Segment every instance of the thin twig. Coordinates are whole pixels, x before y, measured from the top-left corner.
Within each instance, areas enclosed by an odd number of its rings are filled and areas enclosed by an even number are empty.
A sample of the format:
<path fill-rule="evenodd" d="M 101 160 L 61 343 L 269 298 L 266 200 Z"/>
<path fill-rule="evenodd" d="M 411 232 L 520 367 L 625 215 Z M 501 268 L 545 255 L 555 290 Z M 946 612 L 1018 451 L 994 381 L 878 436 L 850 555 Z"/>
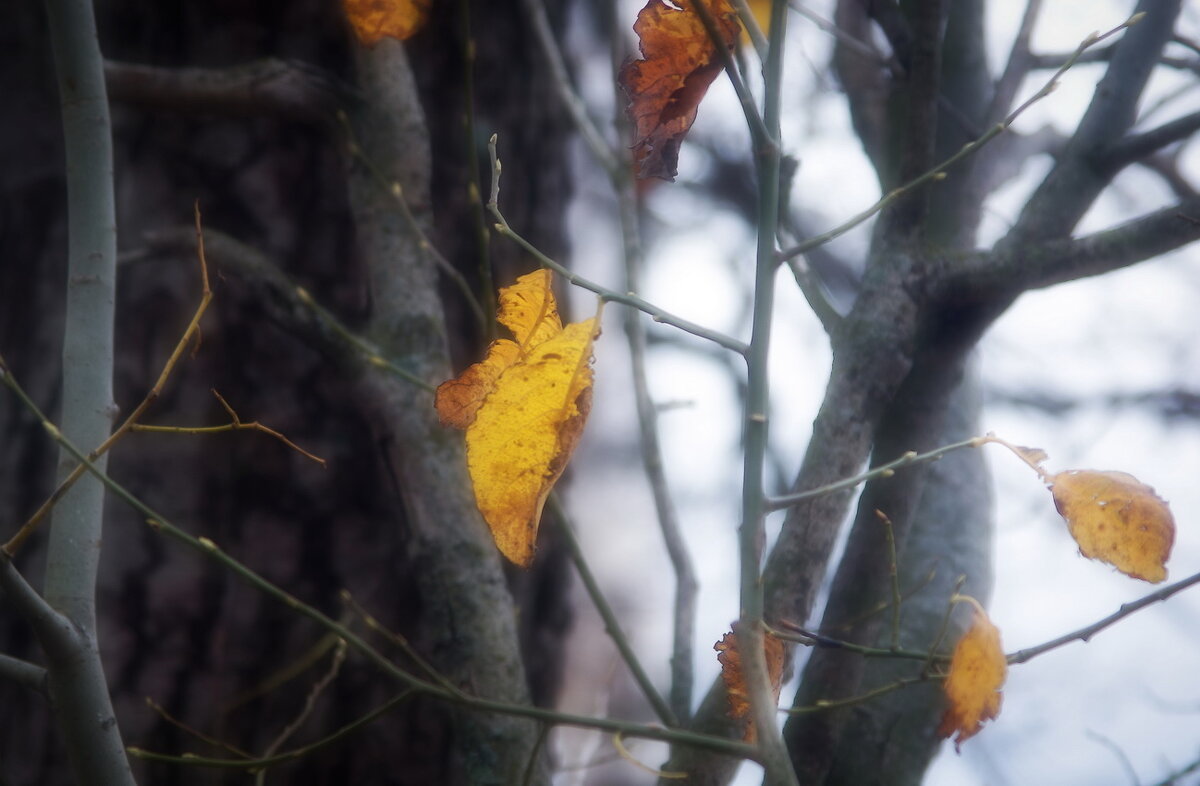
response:
<path fill-rule="evenodd" d="M 522 0 L 522 5 L 530 22 L 549 67 L 549 74 L 561 102 L 571 117 L 583 140 L 592 154 L 611 179 L 615 180 L 623 176 L 622 167 L 612 149 L 587 111 L 586 106 L 573 86 L 561 51 L 555 38 L 542 0 Z"/>
<path fill-rule="evenodd" d="M 176 718 L 162 706 L 147 696 L 145 700 L 146 705 L 164 721 L 203 742 L 217 748 L 224 749 L 235 755 L 249 760 L 254 758 L 253 754 L 243 750 L 227 742 L 206 734 Z"/>
<path fill-rule="evenodd" d="M 573 563 L 587 592 L 603 621 L 607 632 L 645 697 L 662 722 L 671 728 L 680 725 L 674 713 L 658 692 L 638 659 L 621 627 L 618 619 L 604 595 L 586 560 L 584 553 L 575 535 L 565 509 L 556 495 L 552 495 L 549 500 L 552 513 L 558 522 Z"/>
<path fill-rule="evenodd" d="M 902 688 L 941 678 L 937 675 L 923 675 L 900 679 L 858 695 L 841 699 L 818 700 L 812 705 L 797 707 L 781 708 L 781 712 L 791 715 L 798 715 L 843 708 L 862 704 Z"/>
<path fill-rule="evenodd" d="M 925 453 L 907 452 L 898 458 L 855 476 L 812 489 L 780 496 L 768 498 L 766 502 L 768 510 L 776 510 L 785 508 L 812 497 L 821 496 L 854 487 L 877 477 L 889 477 L 894 474 L 895 470 L 913 465 L 937 460 L 947 453 L 964 448 L 974 448 L 993 440 L 987 437 L 975 437 L 969 439 L 943 446 Z"/>
<path fill-rule="evenodd" d="M 682 4 L 685 8 L 690 8 L 699 18 L 731 82 L 750 131 L 756 149 L 764 145 L 778 145 L 777 136 L 770 133 L 756 106 L 753 95 L 742 78 L 730 49 L 725 43 L 710 9 L 703 0 L 685 0 Z"/>
<path fill-rule="evenodd" d="M 363 727 L 391 711 L 417 694 L 416 690 L 408 688 L 375 710 L 344 726 L 334 733 L 308 745 L 284 753 L 262 758 L 226 759 L 199 756 L 192 754 L 174 755 L 152 752 L 136 747 L 127 748 L 128 755 L 142 760 L 190 766 L 254 771 L 297 760 L 348 737 Z"/>
<path fill-rule="evenodd" d="M 1007 662 L 1011 665 L 1020 664 L 1074 641 L 1087 642 L 1097 633 L 1126 617 L 1156 603 L 1163 601 L 1192 586 L 1200 583 L 1200 572 L 1176 583 L 1160 589 L 1135 601 L 1124 604 L 1114 613 L 1092 624 L 1039 645 L 1017 651 L 1006 656 Z"/>
<path fill-rule="evenodd" d="M 888 548 L 889 564 L 889 578 L 892 597 L 891 612 L 891 637 L 890 642 L 893 649 L 899 648 L 900 634 L 900 616 L 902 599 L 899 585 L 896 544 L 892 521 L 881 511 L 876 509 L 875 514 L 883 525 Z"/>
<path fill-rule="evenodd" d="M 604 287 L 578 275 L 543 253 L 513 229 L 504 217 L 498 206 L 499 184 L 502 167 L 496 151 L 497 136 L 493 134 L 489 143 L 492 166 L 492 187 L 488 208 L 497 221 L 496 231 L 510 238 L 538 260 L 541 265 L 557 272 L 573 284 L 599 295 L 602 300 L 620 303 L 648 314 L 657 322 L 667 324 L 713 342 L 744 356 L 750 350 L 748 345 L 722 333 L 696 324 L 671 314 L 631 293 L 622 294 Z"/>
<path fill-rule="evenodd" d="M 625 308 L 624 317 L 643 466 L 655 506 L 657 523 L 675 576 L 669 704 L 677 719 L 684 723 L 690 718 L 694 683 L 693 648 L 697 599 L 699 587 L 693 563 L 680 527 L 677 510 L 671 495 L 664 464 L 658 425 L 658 413 L 650 393 L 646 367 L 647 331 L 640 312 Z M 641 241 L 638 198 L 632 176 L 633 164 L 629 149 L 625 149 L 622 164 L 611 178 L 617 205 L 622 241 L 626 291 L 635 292 L 641 289 L 641 273 L 645 262 Z M 618 108 L 614 121 L 622 137 L 628 132 L 629 123 L 624 113 Z M 618 64 L 614 61 L 614 79 Z"/>
<path fill-rule="evenodd" d="M 345 660 L 347 647 L 343 640 L 339 640 L 336 646 L 327 671 L 314 683 L 306 695 L 302 708 L 292 720 L 267 747 L 260 758 L 268 758 L 274 755 L 283 745 L 303 724 L 311 715 L 320 696 L 337 677 Z M 256 774 L 255 786 L 262 786 L 267 774 L 265 769 Z"/>
<path fill-rule="evenodd" d="M 243 422 L 236 412 L 216 390 L 210 390 L 231 418 L 230 422 L 222 425 L 197 427 L 132 424 L 131 430 L 137 432 L 184 434 L 196 435 L 240 431 L 257 431 L 273 437 L 300 454 L 324 467 L 327 464 L 325 460 L 301 448 L 282 434 L 264 425 L 258 421 Z"/>

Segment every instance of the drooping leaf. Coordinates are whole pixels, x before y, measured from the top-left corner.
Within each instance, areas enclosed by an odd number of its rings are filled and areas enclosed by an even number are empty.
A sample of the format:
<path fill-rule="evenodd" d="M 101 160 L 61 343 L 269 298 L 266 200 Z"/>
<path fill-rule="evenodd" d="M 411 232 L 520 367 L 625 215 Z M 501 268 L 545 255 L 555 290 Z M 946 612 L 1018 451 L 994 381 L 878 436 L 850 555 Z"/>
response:
<path fill-rule="evenodd" d="M 749 719 L 750 712 L 749 693 L 743 672 L 736 633 L 732 631 L 725 634 L 721 640 L 714 644 L 721 667 L 721 675 L 725 684 L 730 707 L 728 715 L 735 720 L 742 720 L 745 724 L 744 741 L 754 743 L 757 738 L 757 732 L 754 722 Z M 764 653 L 774 698 L 777 703 L 780 694 L 784 657 L 784 645 L 780 639 L 770 634 L 764 634 Z"/>
<path fill-rule="evenodd" d="M 438 387 L 435 403 L 443 424 L 466 429 L 467 461 L 477 503 L 501 552 L 518 566 L 531 565 L 542 508 L 555 482 L 561 475 L 583 431 L 591 403 L 592 343 L 599 330 L 595 318 L 563 327 L 551 289 L 552 275 L 544 269 L 520 277 L 514 285 L 500 290 L 498 321 L 508 327 L 517 341 L 501 339 L 492 343 L 484 360 Z"/>
<path fill-rule="evenodd" d="M 679 148 L 696 117 L 698 107 L 708 88 L 723 68 L 722 61 L 699 16 L 691 6 L 691 2 L 703 2 L 710 11 L 726 47 L 732 46 L 741 28 L 729 0 L 683 0 L 675 6 L 661 0 L 650 0 L 638 15 L 634 28 L 640 40 L 642 59 L 626 61 L 617 78 L 629 99 L 629 113 L 634 125 L 634 157 L 638 179 L 654 177 L 673 181 L 677 171 Z"/>
<path fill-rule="evenodd" d="M 1167 503 L 1156 495 L 1154 490 L 1127 473 L 1114 471 L 1073 470 L 1061 472 L 1049 478 L 1056 508 L 1067 521 L 1069 530 L 1085 557 L 1109 563 L 1125 574 L 1152 583 L 1159 583 L 1167 578 L 1166 562 L 1174 542 L 1175 524 Z"/>
<path fill-rule="evenodd" d="M 390 37 L 403 40 L 414 34 L 424 22 L 431 4 L 431 0 L 343 0 L 344 10 L 360 42 L 368 46 L 373 45 L 385 37 Z"/>
<path fill-rule="evenodd" d="M 993 625 L 979 605 L 972 602 L 974 609 L 974 622 L 956 646 L 952 655 L 949 673 L 943 687 L 949 703 L 938 729 L 939 736 L 946 737 L 956 734 L 955 745 L 957 751 L 962 743 L 979 732 L 983 723 L 998 716 L 1002 698 L 1001 689 L 1006 678 L 1007 666 L 998 628 Z"/>

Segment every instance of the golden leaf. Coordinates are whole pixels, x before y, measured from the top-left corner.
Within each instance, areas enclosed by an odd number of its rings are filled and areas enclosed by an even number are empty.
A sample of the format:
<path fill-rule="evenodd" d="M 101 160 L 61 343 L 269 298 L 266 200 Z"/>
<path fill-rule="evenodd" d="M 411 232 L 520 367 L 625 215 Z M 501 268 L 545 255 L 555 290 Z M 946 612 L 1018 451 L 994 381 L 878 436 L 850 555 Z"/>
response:
<path fill-rule="evenodd" d="M 1167 578 L 1166 563 L 1174 542 L 1175 524 L 1167 503 L 1156 495 L 1154 490 L 1127 473 L 1111 471 L 1071 470 L 1059 473 L 1049 478 L 1056 508 L 1067 521 L 1069 530 L 1085 557 L 1109 563 L 1125 574 L 1152 583 L 1159 583 Z"/>
<path fill-rule="evenodd" d="M 344 10 L 360 42 L 365 45 L 372 46 L 386 36 L 402 40 L 406 39 L 417 31 L 426 18 L 431 4 L 431 0 L 343 0 Z"/>
<path fill-rule="evenodd" d="M 937 731 L 941 737 L 948 737 L 956 733 L 955 746 L 957 751 L 962 742 L 978 733 L 985 721 L 996 718 L 999 714 L 1002 696 L 1000 692 L 1006 678 L 1007 664 L 1000 640 L 1000 633 L 977 603 L 972 602 L 975 614 L 973 624 L 956 646 L 952 655 L 949 673 L 943 688 L 949 703 Z"/>
<path fill-rule="evenodd" d="M 542 508 L 555 482 L 561 475 L 583 431 L 591 401 L 592 372 L 590 367 L 593 340 L 599 331 L 596 318 L 562 327 L 551 288 L 552 275 L 545 269 L 521 276 L 513 286 L 501 289 L 498 321 L 510 329 L 517 341 L 501 339 L 492 343 L 484 360 L 438 387 L 435 403 L 443 424 L 466 429 L 467 461 L 477 503 L 502 554 L 524 568 L 531 564 Z"/>
<path fill-rule="evenodd" d="M 673 180 L 676 173 L 679 148 L 696 117 L 698 106 L 710 85 L 724 66 L 699 16 L 691 7 L 692 0 L 685 0 L 676 7 L 661 0 L 650 0 L 638 15 L 634 28 L 640 40 L 642 59 L 625 62 L 617 78 L 629 99 L 629 113 L 634 125 L 634 159 L 639 179 L 652 177 Z M 729 0 L 694 0 L 704 3 L 711 13 L 725 45 L 731 48 L 741 27 Z"/>
<path fill-rule="evenodd" d="M 757 740 L 757 731 L 753 722 L 749 717 L 750 711 L 749 694 L 742 671 L 736 633 L 731 631 L 725 634 L 721 640 L 713 645 L 722 668 L 721 675 L 725 684 L 730 707 L 729 716 L 736 720 L 743 720 L 745 724 L 744 741 L 752 743 Z M 780 639 L 770 634 L 764 634 L 764 653 L 774 698 L 777 704 L 780 692 L 784 659 L 784 645 Z"/>

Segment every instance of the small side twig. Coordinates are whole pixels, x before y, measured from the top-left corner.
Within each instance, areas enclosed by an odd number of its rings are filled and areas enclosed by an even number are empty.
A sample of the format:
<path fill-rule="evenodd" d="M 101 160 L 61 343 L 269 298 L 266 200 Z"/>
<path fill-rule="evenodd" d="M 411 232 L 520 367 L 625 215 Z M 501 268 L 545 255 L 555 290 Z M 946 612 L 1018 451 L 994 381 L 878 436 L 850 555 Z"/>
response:
<path fill-rule="evenodd" d="M 195 427 L 151 425 L 136 423 L 131 425 L 131 430 L 138 432 L 184 434 L 196 435 L 240 431 L 256 431 L 269 435 L 309 459 L 325 467 L 326 461 L 300 447 L 279 432 L 257 421 L 243 422 L 236 412 L 214 388 L 210 390 L 230 417 L 231 421 L 224 425 Z"/>
<path fill-rule="evenodd" d="M 785 508 L 807 499 L 832 493 L 854 487 L 869 480 L 879 477 L 890 477 L 900 468 L 937 460 L 949 452 L 965 448 L 975 448 L 990 440 L 985 437 L 975 437 L 922 453 L 910 451 L 896 459 L 855 476 L 809 490 L 768 498 L 765 505 L 768 510 L 777 510 Z"/>

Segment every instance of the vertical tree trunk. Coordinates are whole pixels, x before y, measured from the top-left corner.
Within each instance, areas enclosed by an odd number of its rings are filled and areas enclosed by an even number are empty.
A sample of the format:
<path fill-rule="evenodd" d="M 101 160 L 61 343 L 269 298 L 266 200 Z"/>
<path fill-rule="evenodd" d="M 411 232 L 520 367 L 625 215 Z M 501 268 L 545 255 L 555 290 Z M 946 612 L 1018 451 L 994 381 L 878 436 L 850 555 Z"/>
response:
<path fill-rule="evenodd" d="M 343 587 L 388 627 L 402 633 L 467 691 L 492 678 L 506 683 L 505 699 L 554 700 L 560 641 L 567 626 L 563 562 L 553 543 L 543 544 L 535 569 L 508 589 L 491 546 L 474 535 L 435 565 L 425 539 L 445 509 L 424 518 L 405 502 L 457 435 L 434 436 L 428 457 L 376 418 L 361 374 L 270 319 L 276 305 L 227 257 L 240 247 L 215 242 L 210 259 L 215 296 L 195 355 L 187 355 L 146 421 L 171 425 L 214 425 L 228 419 L 208 391 L 215 387 L 244 420 L 260 420 L 329 462 L 324 470 L 261 434 L 203 436 L 131 435 L 113 453 L 110 472 L 189 530 L 212 540 L 297 596 L 337 617 Z M 349 159 L 329 97 L 356 111 L 348 33 L 336 2 L 175 6 L 111 0 L 97 5 L 101 41 L 109 58 L 164 68 L 231 68 L 275 56 L 322 69 L 320 101 L 287 109 L 269 101 L 200 105 L 192 96 L 136 94 L 125 83 L 113 108 L 118 214 L 125 257 L 117 292 L 116 401 L 127 410 L 143 396 L 200 297 L 195 251 L 186 247 L 164 256 L 145 234 L 188 225 L 193 200 L 200 200 L 206 231 L 231 235 L 271 260 L 354 329 L 387 332 L 373 320 L 390 297 L 369 274 L 373 250 L 353 215 L 346 176 L 362 178 L 364 162 Z M 226 755 L 146 706 L 147 697 L 196 731 L 260 753 L 298 713 L 311 686 L 329 667 L 323 634 L 216 568 L 158 539 L 131 510 L 110 505 L 99 597 L 100 643 L 126 742 L 151 750 Z M 63 218 L 61 161 L 44 18 L 24 5 L 6 22 L 0 82 L 26 125 L 4 128 L 5 214 L 0 251 L 23 264 L 0 265 L 0 350 L 38 401 L 50 408 L 62 394 L 44 359 L 58 349 Z M 546 90 L 515 1 L 471 5 L 478 136 L 498 131 L 509 172 L 510 216 L 539 245 L 559 254 L 566 197 L 566 125 Z M 480 729 L 506 725 L 417 700 L 276 776 L 311 783 L 449 783 L 473 780 L 461 751 L 479 742 L 479 765 L 488 770 L 487 751 L 524 763 L 532 756 L 533 734 L 513 745 Z M 421 200 L 417 212 L 432 219 L 430 237 L 478 287 L 477 215 L 467 198 L 470 143 L 464 129 L 463 3 L 437 3 L 427 29 L 407 44 L 432 142 L 430 198 Z M 52 488 L 50 449 L 9 397 L 0 397 L 0 521 L 20 523 Z M 0 681 L 0 704 L 25 722 L 0 736 L 0 775 L 15 782 L 67 783 L 60 744 L 38 695 Z M 394 686 L 352 655 L 295 738 L 300 743 L 329 733 L 395 695 Z M 443 328 L 462 365 L 481 350 L 481 327 L 442 282 L 449 319 Z M 0 595 L 0 652 L 39 660 L 27 629 Z M 185 766 L 135 764 L 144 782 L 208 783 L 213 774 Z M 484 635 L 481 625 L 508 629 L 506 651 L 461 657 L 465 633 Z M 500 284 L 528 266 L 508 243 L 495 244 Z M 472 609 L 438 594 L 450 569 L 479 604 Z M 39 587 L 44 543 L 36 537 L 17 562 Z M 422 340 L 409 324 L 395 323 L 388 345 L 402 364 L 405 344 Z M 532 656 L 522 674 L 516 635 Z M 429 402 L 412 398 L 414 416 Z"/>

